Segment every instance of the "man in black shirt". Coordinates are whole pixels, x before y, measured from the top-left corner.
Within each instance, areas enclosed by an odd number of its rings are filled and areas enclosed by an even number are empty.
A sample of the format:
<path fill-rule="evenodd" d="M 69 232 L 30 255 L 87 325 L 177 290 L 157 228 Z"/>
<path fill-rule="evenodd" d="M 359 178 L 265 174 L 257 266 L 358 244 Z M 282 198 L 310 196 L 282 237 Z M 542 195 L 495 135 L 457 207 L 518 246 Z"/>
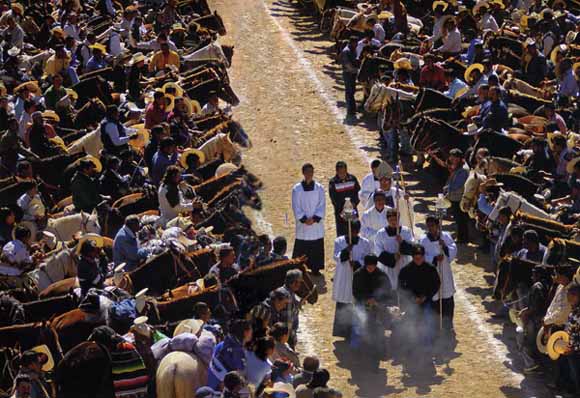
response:
<path fill-rule="evenodd" d="M 355 210 L 359 202 L 358 192 L 360 191 L 360 186 L 356 177 L 347 173 L 347 164 L 343 161 L 338 161 L 336 164 L 336 175 L 329 181 L 329 195 L 334 208 L 337 237 L 343 236 L 348 234 L 348 224 L 341 216 L 346 197 L 349 198 Z"/>

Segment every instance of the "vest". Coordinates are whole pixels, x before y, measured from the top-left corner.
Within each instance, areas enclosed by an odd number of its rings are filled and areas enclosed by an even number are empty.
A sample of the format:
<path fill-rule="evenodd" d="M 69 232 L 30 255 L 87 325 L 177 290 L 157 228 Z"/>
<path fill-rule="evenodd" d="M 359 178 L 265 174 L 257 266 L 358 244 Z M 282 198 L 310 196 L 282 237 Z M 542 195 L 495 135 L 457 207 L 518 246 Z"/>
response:
<path fill-rule="evenodd" d="M 125 145 L 115 146 L 106 131 L 106 126 L 111 123 L 116 124 L 120 137 L 126 137 L 126 132 L 124 127 L 121 123 L 117 122 L 113 122 L 106 120 L 101 123 L 100 127 L 101 135 L 101 140 L 106 151 L 112 154 L 118 154 L 128 147 Z"/>

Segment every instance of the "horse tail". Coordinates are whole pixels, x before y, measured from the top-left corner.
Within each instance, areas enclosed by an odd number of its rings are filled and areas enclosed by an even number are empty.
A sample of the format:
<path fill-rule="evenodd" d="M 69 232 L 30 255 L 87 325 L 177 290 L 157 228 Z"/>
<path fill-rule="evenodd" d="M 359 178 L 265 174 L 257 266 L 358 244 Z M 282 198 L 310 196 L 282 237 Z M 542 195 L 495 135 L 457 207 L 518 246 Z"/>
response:
<path fill-rule="evenodd" d="M 169 354 L 163 358 L 159 365 L 156 375 L 156 389 L 158 398 L 194 398 L 195 390 L 205 384 L 207 380 L 203 380 L 202 370 L 197 360 L 187 353 L 177 351 Z"/>

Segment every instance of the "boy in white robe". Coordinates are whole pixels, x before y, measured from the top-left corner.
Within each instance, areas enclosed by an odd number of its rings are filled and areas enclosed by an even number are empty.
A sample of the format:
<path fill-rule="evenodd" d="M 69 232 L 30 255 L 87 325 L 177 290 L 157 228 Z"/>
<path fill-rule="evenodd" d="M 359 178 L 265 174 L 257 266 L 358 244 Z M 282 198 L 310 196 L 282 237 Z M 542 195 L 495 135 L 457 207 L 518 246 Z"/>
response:
<path fill-rule="evenodd" d="M 370 164 L 371 172 L 364 177 L 361 183 L 361 188 L 359 194 L 360 203 L 363 209 L 368 209 L 372 204 L 371 196 L 379 187 L 379 180 L 376 174 L 377 170 L 380 165 L 382 161 L 379 159 L 374 159 Z"/>
<path fill-rule="evenodd" d="M 324 231 L 325 203 L 325 192 L 323 186 L 313 179 L 314 173 L 314 167 L 308 163 L 303 165 L 302 170 L 304 180 L 293 187 L 292 192 L 292 207 L 295 219 L 296 229 L 295 243 L 292 258 L 296 258 L 304 255 L 308 256 L 307 265 L 314 275 L 320 275 L 320 270 L 324 268 Z"/>
<path fill-rule="evenodd" d="M 372 247 L 368 240 L 358 235 L 362 225 L 356 220 L 351 223 L 352 244 L 349 244 L 349 237 L 344 235 L 337 238 L 334 244 L 334 257 L 336 264 L 333 281 L 332 299 L 336 302 L 336 307 L 333 331 L 333 336 L 349 338 L 352 327 L 352 307 L 353 299 L 352 288 L 353 274 L 363 263 L 364 257 L 372 253 Z"/>
<path fill-rule="evenodd" d="M 421 239 L 420 243 L 425 249 L 425 261 L 437 267 L 441 283 L 441 287 L 437 294 L 432 297 L 433 304 L 435 308 L 435 312 L 439 314 L 439 295 L 442 294 L 443 330 L 451 335 L 453 331 L 454 300 L 453 296 L 456 290 L 451 265 L 457 254 L 457 249 L 456 244 L 450 234 L 441 230 L 440 225 L 440 221 L 435 215 L 429 215 L 426 219 L 427 231 L 426 235 Z"/>
<path fill-rule="evenodd" d="M 376 236 L 374 250 L 379 259 L 379 268 L 386 273 L 389 278 L 392 289 L 397 289 L 398 283 L 398 277 L 401 269 L 411 261 L 410 255 L 413 247 L 414 239 L 412 232 L 408 227 L 403 226 L 399 226 L 399 215 L 397 209 L 389 209 L 387 212 L 387 226 L 379 231 Z"/>
<path fill-rule="evenodd" d="M 386 199 L 383 191 L 374 193 L 374 206 L 364 212 L 361 218 L 361 236 L 369 240 L 369 241 L 374 248 L 375 237 L 379 230 L 383 228 L 387 225 L 387 211 L 390 207 L 386 207 Z"/>

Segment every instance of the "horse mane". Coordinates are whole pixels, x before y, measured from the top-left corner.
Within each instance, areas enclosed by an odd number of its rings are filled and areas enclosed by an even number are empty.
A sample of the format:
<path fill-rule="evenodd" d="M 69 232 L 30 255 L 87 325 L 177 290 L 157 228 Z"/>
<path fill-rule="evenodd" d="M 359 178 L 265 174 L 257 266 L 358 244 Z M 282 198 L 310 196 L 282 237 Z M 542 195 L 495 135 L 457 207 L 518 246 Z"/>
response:
<path fill-rule="evenodd" d="M 238 179 L 226 186 L 216 193 L 217 194 L 206 203 L 210 207 L 215 204 L 214 203 L 218 202 L 227 197 L 232 193 L 232 191 L 238 188 L 241 188 L 242 184 L 242 183 L 241 179 Z"/>
<path fill-rule="evenodd" d="M 256 268 L 243 270 L 239 274 L 239 276 L 253 276 L 287 266 L 296 265 L 304 265 L 306 259 L 305 255 L 297 258 L 292 259 L 275 261 L 265 265 L 262 265 Z"/>
<path fill-rule="evenodd" d="M 222 129 L 227 128 L 228 128 L 231 121 L 232 120 L 227 120 L 223 122 L 222 122 L 204 133 L 199 137 L 196 140 L 196 147 L 200 147 L 208 141 L 219 133 L 220 133 Z"/>
<path fill-rule="evenodd" d="M 230 177 L 231 176 L 235 173 L 241 170 L 241 168 L 238 168 L 240 169 L 230 171 L 229 173 L 219 176 L 214 176 L 208 179 L 197 185 L 192 187 L 193 190 L 197 192 L 197 191 L 206 187 L 209 185 L 225 179 Z"/>

